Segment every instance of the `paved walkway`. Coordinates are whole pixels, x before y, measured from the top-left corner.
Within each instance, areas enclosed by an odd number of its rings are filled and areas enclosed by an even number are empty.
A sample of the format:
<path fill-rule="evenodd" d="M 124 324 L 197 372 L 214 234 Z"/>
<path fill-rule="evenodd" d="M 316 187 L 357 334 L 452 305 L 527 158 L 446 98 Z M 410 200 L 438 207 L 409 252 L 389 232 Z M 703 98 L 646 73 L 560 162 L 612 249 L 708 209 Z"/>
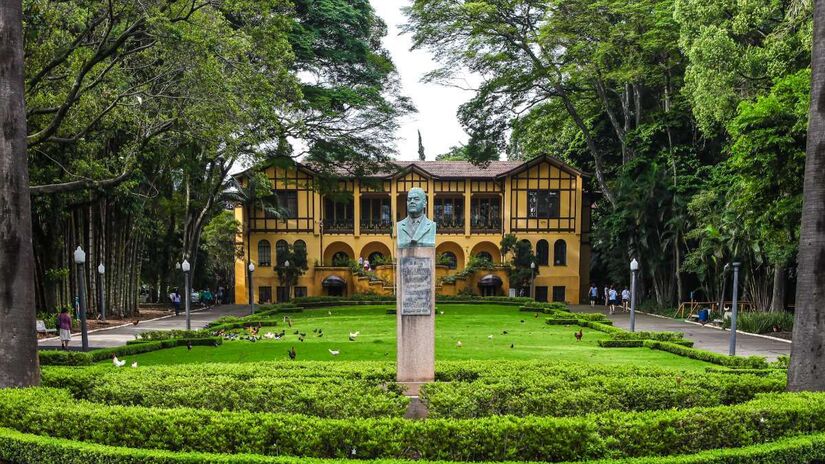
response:
<path fill-rule="evenodd" d="M 137 334 L 147 331 L 185 329 L 186 323 L 182 310 L 181 315 L 177 316 L 172 315 L 149 321 L 142 321 L 137 326 L 130 324 L 126 326 L 96 331 L 89 334 L 89 348 L 101 348 L 125 345 L 127 341 L 135 339 Z M 243 316 L 249 314 L 249 305 L 222 305 L 203 310 L 190 313 L 191 326 L 193 330 L 203 328 L 206 324 L 224 316 Z M 42 348 L 60 348 L 59 338 L 41 340 L 38 345 Z M 79 349 L 82 337 L 78 334 L 72 334 L 71 348 Z"/>
<path fill-rule="evenodd" d="M 669 331 L 685 333 L 685 337 L 695 342 L 694 347 L 705 350 L 728 355 L 729 349 L 730 331 L 697 325 L 674 319 L 663 318 L 636 313 L 636 331 Z M 738 332 L 737 339 L 736 354 L 743 356 L 757 355 L 765 357 L 769 360 L 774 360 L 781 355 L 790 355 L 791 343 L 764 338 Z M 629 329 L 629 312 L 618 312 L 613 315 L 607 315 L 614 323 L 618 327 Z M 570 308 L 575 312 L 599 312 L 607 314 L 603 306 L 575 305 Z"/>

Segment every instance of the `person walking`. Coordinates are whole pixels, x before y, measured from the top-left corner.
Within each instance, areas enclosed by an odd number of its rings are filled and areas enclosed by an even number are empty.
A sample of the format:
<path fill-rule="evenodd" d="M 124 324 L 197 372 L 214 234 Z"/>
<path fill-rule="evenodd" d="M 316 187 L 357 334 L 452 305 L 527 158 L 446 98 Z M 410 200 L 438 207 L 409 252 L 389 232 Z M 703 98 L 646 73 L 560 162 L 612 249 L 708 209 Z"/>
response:
<path fill-rule="evenodd" d="M 603 293 L 605 308 L 608 308 L 610 304 L 609 293 L 609 288 L 606 284 L 603 290 Z"/>
<path fill-rule="evenodd" d="M 610 314 L 614 314 L 615 312 L 615 308 L 618 303 L 618 297 L 617 292 L 614 285 L 609 288 L 608 298 L 610 306 Z"/>
<path fill-rule="evenodd" d="M 61 346 L 63 350 L 68 350 L 68 346 L 71 340 L 71 330 L 72 324 L 71 317 L 69 314 L 68 308 L 63 307 L 61 311 L 57 318 L 57 323 L 59 331 L 59 337 L 61 341 Z"/>
<path fill-rule="evenodd" d="M 624 311 L 629 311 L 629 307 L 630 297 L 631 296 L 630 292 L 626 286 L 622 291 L 621 293 L 622 301 L 622 306 Z"/>
<path fill-rule="evenodd" d="M 596 283 L 591 283 L 590 289 L 589 291 L 590 301 L 591 307 L 594 307 L 597 299 L 598 294 L 598 290 L 595 284 Z"/>
<path fill-rule="evenodd" d="M 174 308 L 175 314 L 175 316 L 179 316 L 180 310 L 181 297 L 179 292 L 176 288 L 169 296 L 170 300 L 172 303 Z"/>

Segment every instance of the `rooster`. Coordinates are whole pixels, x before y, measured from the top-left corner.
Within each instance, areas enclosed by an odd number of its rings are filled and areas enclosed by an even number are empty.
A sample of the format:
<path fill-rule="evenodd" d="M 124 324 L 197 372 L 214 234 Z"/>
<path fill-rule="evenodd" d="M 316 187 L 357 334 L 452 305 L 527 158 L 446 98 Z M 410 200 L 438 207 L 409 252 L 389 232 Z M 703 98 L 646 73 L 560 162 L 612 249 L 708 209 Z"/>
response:
<path fill-rule="evenodd" d="M 577 341 L 581 341 L 581 340 L 583 336 L 583 331 L 581 328 L 578 332 L 574 333 L 575 337 Z"/>
<path fill-rule="evenodd" d="M 112 361 L 114 366 L 118 367 L 122 367 L 125 366 L 126 362 L 125 360 L 122 361 L 118 359 L 116 355 L 113 354 L 112 357 Z"/>
<path fill-rule="evenodd" d="M 191 351 L 192 349 L 192 342 L 190 341 L 187 342 L 187 347 L 188 351 Z"/>
<path fill-rule="evenodd" d="M 137 326 L 138 325 L 140 321 L 139 320 L 135 320 L 133 323 L 134 326 Z"/>
<path fill-rule="evenodd" d="M 288 352 L 289 357 L 291 360 L 295 360 L 297 355 L 294 345 Z"/>

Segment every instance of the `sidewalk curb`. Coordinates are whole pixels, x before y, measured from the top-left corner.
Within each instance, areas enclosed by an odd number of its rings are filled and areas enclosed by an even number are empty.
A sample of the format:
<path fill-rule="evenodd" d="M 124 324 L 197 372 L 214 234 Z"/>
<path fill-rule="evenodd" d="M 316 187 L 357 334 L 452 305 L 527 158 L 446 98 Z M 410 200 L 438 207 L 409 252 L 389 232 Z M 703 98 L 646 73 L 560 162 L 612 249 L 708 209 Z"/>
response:
<path fill-rule="evenodd" d="M 87 334 L 91 334 L 106 331 L 113 330 L 130 326 L 135 325 L 132 323 L 126 323 L 120 325 L 95 329 L 87 332 Z M 162 316 L 156 318 L 144 320 L 140 321 L 140 323 L 147 323 L 170 318 L 177 317 L 173 314 Z M 42 342 L 52 341 L 59 340 L 59 335 L 54 337 L 44 338 L 38 340 L 38 345 Z M 190 314 L 196 312 L 201 312 L 212 308 L 215 306 L 209 306 L 211 307 L 197 309 L 195 310 L 190 310 Z"/>
<path fill-rule="evenodd" d="M 792 344 L 792 340 L 784 339 L 761 334 L 756 334 L 739 330 L 737 330 L 736 333 L 760 338 Z M 700 323 L 686 320 L 683 322 L 690 324 L 712 329 L 719 330 L 727 333 L 727 330 L 719 327 L 704 325 Z"/>

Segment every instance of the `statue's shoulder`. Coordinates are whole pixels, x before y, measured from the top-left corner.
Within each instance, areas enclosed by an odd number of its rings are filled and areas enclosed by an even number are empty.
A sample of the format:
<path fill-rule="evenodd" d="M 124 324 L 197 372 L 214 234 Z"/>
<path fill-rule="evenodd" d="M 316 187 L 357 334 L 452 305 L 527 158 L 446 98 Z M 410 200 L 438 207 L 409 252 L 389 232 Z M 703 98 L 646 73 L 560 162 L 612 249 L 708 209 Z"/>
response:
<path fill-rule="evenodd" d="M 406 217 L 396 223 L 400 226 L 406 226 L 407 222 L 407 218 Z"/>

